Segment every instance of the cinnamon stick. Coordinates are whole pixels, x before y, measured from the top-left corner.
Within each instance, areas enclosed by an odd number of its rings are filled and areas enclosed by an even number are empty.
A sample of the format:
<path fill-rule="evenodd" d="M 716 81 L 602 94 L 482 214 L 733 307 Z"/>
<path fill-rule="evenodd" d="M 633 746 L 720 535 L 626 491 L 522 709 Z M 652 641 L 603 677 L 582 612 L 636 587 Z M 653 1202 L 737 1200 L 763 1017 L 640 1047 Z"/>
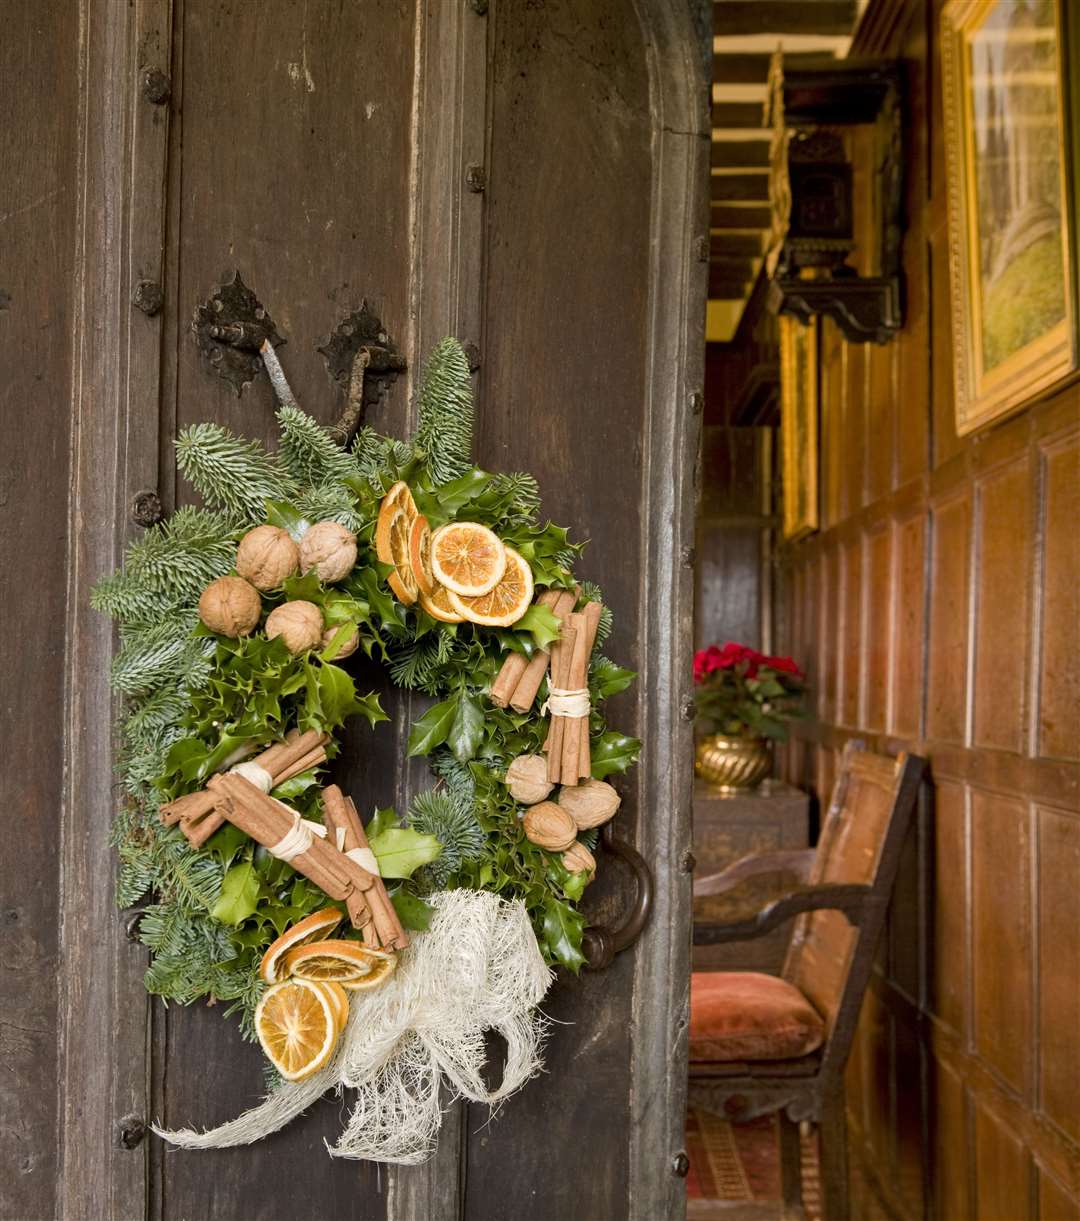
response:
<path fill-rule="evenodd" d="M 565 689 L 569 676 L 571 659 L 575 646 L 577 631 L 575 616 L 571 614 L 566 617 L 559 642 L 553 649 L 552 686 Z M 548 780 L 554 783 L 560 782 L 565 726 L 565 718 L 552 714 L 546 744 L 548 755 Z"/>
<path fill-rule="evenodd" d="M 490 689 L 489 700 L 498 707 L 505 708 L 516 691 L 518 684 L 530 661 L 523 653 L 511 652 L 505 659 L 499 672 Z M 553 608 L 558 599 L 560 591 L 553 589 L 546 589 L 536 600 L 536 604 Z"/>
<path fill-rule="evenodd" d="M 382 945 L 403 950 L 409 943 L 409 936 L 402 925 L 381 877 L 375 874 L 375 881 L 367 897 L 375 917 L 376 927 Z M 370 845 L 353 799 L 346 796 L 345 801 L 346 834 L 345 841 L 346 852 L 356 848 L 369 849 Z"/>
<path fill-rule="evenodd" d="M 323 822 L 327 829 L 329 841 L 338 851 L 344 851 L 348 832 L 348 826 L 343 802 L 340 798 L 340 791 L 335 785 L 323 790 Z M 372 906 L 363 892 L 354 889 L 347 898 L 346 903 L 352 925 L 359 929 L 365 945 L 379 946 Z"/>
<path fill-rule="evenodd" d="M 545 675 L 548 671 L 549 661 L 554 655 L 554 644 L 552 651 L 544 650 L 537 651 L 527 665 L 510 699 L 510 705 L 515 711 L 523 713 L 531 709 Z M 552 608 L 553 614 L 562 622 L 572 610 L 577 600 L 578 594 L 576 590 L 559 592 Z"/>
<path fill-rule="evenodd" d="M 588 658 L 587 647 L 587 618 L 582 612 L 568 617 L 575 631 L 573 650 L 569 660 L 567 681 L 560 685 L 570 690 L 578 690 L 586 686 Z M 577 785 L 580 760 L 581 731 L 588 718 L 574 717 L 565 717 L 560 770 L 560 776 L 562 784 Z"/>
<path fill-rule="evenodd" d="M 603 607 L 600 602 L 590 602 L 582 609 L 586 620 L 586 677 L 584 685 L 588 684 L 588 662 L 591 658 L 595 643 Z M 580 749 L 578 771 L 578 780 L 591 777 L 591 758 L 589 717 L 585 717 L 580 738 Z"/>

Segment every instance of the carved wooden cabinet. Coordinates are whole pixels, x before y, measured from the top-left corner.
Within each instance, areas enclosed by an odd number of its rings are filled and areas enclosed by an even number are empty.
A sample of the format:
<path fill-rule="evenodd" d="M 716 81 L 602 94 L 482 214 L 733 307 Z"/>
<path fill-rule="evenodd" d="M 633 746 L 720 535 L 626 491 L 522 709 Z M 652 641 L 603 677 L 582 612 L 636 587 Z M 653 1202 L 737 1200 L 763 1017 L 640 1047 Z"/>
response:
<path fill-rule="evenodd" d="M 710 874 L 747 855 L 808 847 L 809 797 L 804 791 L 777 780 L 767 780 L 756 790 L 738 794 L 724 794 L 697 779 L 694 791 L 693 818 L 695 877 Z M 752 941 L 693 947 L 693 970 L 753 970 L 779 974 L 791 931 L 791 921 L 767 935 Z M 694 900 L 694 921 L 729 922 L 746 909 L 753 911 L 785 888 L 783 875 L 768 875 L 748 880 L 733 893 Z"/>

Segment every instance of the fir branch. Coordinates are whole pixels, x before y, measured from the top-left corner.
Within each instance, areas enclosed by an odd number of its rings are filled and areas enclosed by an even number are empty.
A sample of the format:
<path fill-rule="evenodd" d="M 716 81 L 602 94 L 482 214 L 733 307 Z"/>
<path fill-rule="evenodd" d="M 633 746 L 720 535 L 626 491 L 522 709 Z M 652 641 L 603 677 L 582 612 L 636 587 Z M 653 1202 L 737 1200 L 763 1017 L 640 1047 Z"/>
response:
<path fill-rule="evenodd" d="M 267 454 L 259 442 L 239 439 L 222 426 L 211 423 L 199 423 L 184 430 L 176 441 L 178 467 L 207 502 L 251 522 L 264 520 L 266 500 L 291 498 L 297 490 L 296 482 L 276 456 Z"/>
<path fill-rule="evenodd" d="M 209 638 L 193 638 L 190 633 L 194 625 L 194 615 L 130 632 L 112 665 L 111 680 L 114 689 L 127 694 L 137 694 L 177 680 L 183 683 L 190 677 L 197 677 L 208 664 L 208 655 L 213 651 L 214 641 Z"/>
<path fill-rule="evenodd" d="M 169 597 L 175 605 L 184 602 L 193 604 L 206 584 L 229 571 L 235 560 L 237 522 L 230 516 L 188 506 L 180 509 L 165 522 L 148 530 L 143 537 L 129 548 L 125 572 L 151 589 Z"/>
<path fill-rule="evenodd" d="M 356 462 L 351 454 L 340 447 L 314 418 L 295 406 L 282 405 L 276 414 L 281 431 L 281 441 L 278 453 L 293 477 L 302 486 L 319 484 L 329 481 L 340 481 L 357 473 Z"/>
<path fill-rule="evenodd" d="M 468 359 L 460 343 L 455 338 L 445 338 L 438 343 L 430 355 L 425 369 L 419 396 L 419 425 L 415 441 L 432 481 L 438 486 L 464 475 L 472 466 L 473 400 Z"/>
<path fill-rule="evenodd" d="M 612 610 L 604 602 L 602 589 L 596 584 L 587 580 L 581 582 L 581 598 L 582 602 L 593 601 L 600 602 L 603 607 L 598 625 L 595 644 L 597 648 L 603 644 L 611 634 L 614 622 Z"/>
<path fill-rule="evenodd" d="M 450 791 L 431 790 L 417 795 L 411 803 L 407 825 L 419 832 L 435 836 L 442 845 L 442 852 L 435 862 L 426 867 L 431 883 L 438 889 L 444 888 L 451 875 L 466 861 L 477 859 L 483 851 L 485 842 L 484 833 L 471 807 L 458 800 Z"/>
<path fill-rule="evenodd" d="M 355 532 L 362 528 L 365 520 L 357 510 L 355 497 L 346 485 L 339 482 L 328 482 L 316 487 L 308 488 L 292 502 L 300 514 L 309 521 L 336 521 Z M 352 473 L 356 474 L 354 466 Z"/>
<path fill-rule="evenodd" d="M 384 492 L 397 477 L 397 472 L 413 459 L 413 451 L 409 446 L 399 440 L 382 436 L 369 427 L 365 426 L 357 431 L 352 447 L 352 455 L 360 477 L 366 480 L 375 491 Z"/>
<path fill-rule="evenodd" d="M 90 603 L 92 608 L 127 626 L 147 626 L 158 621 L 175 610 L 177 603 L 175 597 L 152 587 L 141 577 L 129 570 L 107 576 L 100 580 L 91 592 Z"/>

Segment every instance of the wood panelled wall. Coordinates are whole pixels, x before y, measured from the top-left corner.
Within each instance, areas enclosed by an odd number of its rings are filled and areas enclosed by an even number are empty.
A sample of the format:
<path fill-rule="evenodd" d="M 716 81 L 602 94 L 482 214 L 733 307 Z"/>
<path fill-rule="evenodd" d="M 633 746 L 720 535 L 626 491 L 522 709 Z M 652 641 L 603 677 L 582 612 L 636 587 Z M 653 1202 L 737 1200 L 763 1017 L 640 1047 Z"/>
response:
<path fill-rule="evenodd" d="M 947 1221 L 1061 1221 L 1080 1218 L 1080 386 L 1074 384 L 991 430 L 960 440 L 954 429 L 942 108 L 937 34 L 941 0 L 905 0 L 872 8 L 855 53 L 900 55 L 908 67 L 907 322 L 900 338 L 886 347 L 850 346 L 827 324 L 822 341 L 823 530 L 786 554 L 780 647 L 810 661 L 816 708 L 783 759 L 786 778 L 825 794 L 844 740 L 857 735 L 879 749 L 910 749 L 930 757 L 932 776 L 910 844 L 848 1073 L 851 1148 L 890 1213 L 905 1218 L 937 1217 Z"/>

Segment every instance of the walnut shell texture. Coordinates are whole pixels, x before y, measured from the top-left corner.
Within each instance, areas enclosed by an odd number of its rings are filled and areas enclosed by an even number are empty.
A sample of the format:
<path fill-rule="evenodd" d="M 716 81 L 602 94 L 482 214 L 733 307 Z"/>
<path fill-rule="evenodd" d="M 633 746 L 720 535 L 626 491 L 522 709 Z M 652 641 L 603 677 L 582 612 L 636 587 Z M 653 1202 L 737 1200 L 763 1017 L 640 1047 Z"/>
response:
<path fill-rule="evenodd" d="M 300 569 L 305 573 L 314 568 L 320 580 L 328 583 L 342 580 L 354 567 L 357 556 L 356 536 L 344 526 L 334 521 L 323 521 L 313 525 L 303 534 L 299 548 Z"/>
<path fill-rule="evenodd" d="M 297 654 L 319 646 L 323 635 L 323 619 L 321 610 L 311 602 L 296 600 L 283 603 L 272 611 L 266 620 L 266 634 L 269 639 L 280 637 L 291 653 Z"/>
<path fill-rule="evenodd" d="M 571 816 L 554 802 L 544 801 L 530 807 L 525 815 L 523 824 L 526 837 L 536 845 L 553 852 L 563 852 L 576 840 L 577 829 Z"/>
<path fill-rule="evenodd" d="M 577 786 L 561 788 L 558 801 L 561 807 L 568 812 L 579 830 L 584 830 L 599 826 L 609 821 L 617 811 L 621 802 L 620 796 L 612 786 L 601 780 L 590 779 Z"/>
<path fill-rule="evenodd" d="M 507 770 L 505 781 L 512 797 L 521 804 L 532 805 L 542 801 L 548 797 L 554 786 L 547 778 L 547 759 L 538 755 L 525 754 L 517 757 L 510 764 Z"/>
<path fill-rule="evenodd" d="M 295 573 L 299 566 L 299 550 L 296 544 L 284 529 L 267 524 L 255 528 L 244 535 L 239 544 L 236 563 L 237 572 L 259 590 L 267 591 L 279 588 L 287 578 Z"/>
<path fill-rule="evenodd" d="M 201 621 L 212 631 L 234 638 L 250 634 L 258 624 L 262 609 L 259 593 L 249 582 L 238 576 L 229 575 L 217 579 L 204 589 L 199 599 L 198 610 Z"/>
<path fill-rule="evenodd" d="M 585 872 L 589 874 L 590 880 L 596 873 L 596 863 L 595 858 L 587 846 L 579 841 L 575 841 L 562 855 L 562 861 L 568 872 L 573 873 Z"/>

